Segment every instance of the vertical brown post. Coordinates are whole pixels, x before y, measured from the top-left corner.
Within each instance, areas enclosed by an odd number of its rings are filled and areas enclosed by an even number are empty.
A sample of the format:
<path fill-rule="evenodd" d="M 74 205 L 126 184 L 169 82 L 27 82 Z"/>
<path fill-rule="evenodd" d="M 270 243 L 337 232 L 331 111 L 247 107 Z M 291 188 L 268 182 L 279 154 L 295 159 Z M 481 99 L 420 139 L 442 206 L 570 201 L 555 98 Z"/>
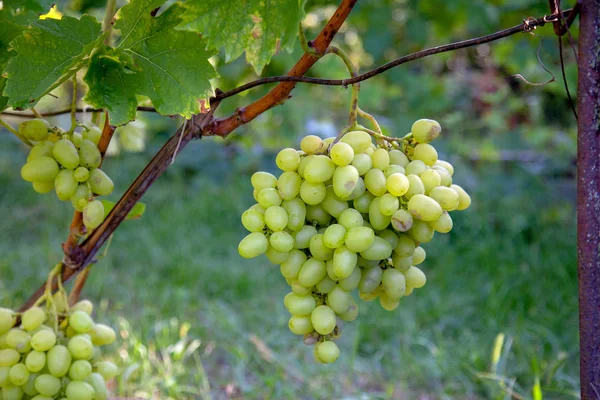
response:
<path fill-rule="evenodd" d="M 578 176 L 577 187 L 578 255 L 580 338 L 580 366 L 581 400 L 600 399 L 600 0 L 580 0 L 581 5 L 580 22 L 578 104 L 578 149 L 577 170 Z"/>

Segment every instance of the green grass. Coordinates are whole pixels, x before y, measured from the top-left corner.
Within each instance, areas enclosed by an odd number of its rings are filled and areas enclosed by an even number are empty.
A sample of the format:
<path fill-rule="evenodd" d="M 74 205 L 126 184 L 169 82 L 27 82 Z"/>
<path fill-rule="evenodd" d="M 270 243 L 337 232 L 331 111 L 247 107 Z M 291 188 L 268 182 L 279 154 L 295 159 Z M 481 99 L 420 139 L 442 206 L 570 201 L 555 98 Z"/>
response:
<path fill-rule="evenodd" d="M 212 162 L 220 156 L 219 148 L 206 139 L 183 152 L 184 159 L 174 165 L 146 195 L 147 213 L 139 220 L 122 224 L 113 239 L 107 256 L 97 262 L 83 294 L 100 303 L 98 317 L 120 327 L 123 337 L 115 356 L 126 372 L 117 386 L 122 394 L 161 399 L 227 398 L 264 399 L 497 399 L 530 398 L 538 377 L 544 399 L 576 399 L 578 386 L 577 296 L 574 210 L 569 196 L 575 184 L 533 175 L 520 168 L 488 165 L 471 173 L 461 164 L 456 180 L 472 191 L 473 207 L 455 216 L 455 230 L 425 245 L 428 255 L 423 267 L 429 280 L 426 286 L 402 301 L 401 307 L 391 313 L 382 310 L 377 303 L 361 303 L 359 320 L 346 326 L 339 344 L 343 355 L 334 366 L 314 365 L 311 350 L 287 330 L 287 315 L 281 300 L 288 290 L 277 269 L 264 258 L 244 260 L 237 253 L 237 244 L 244 234 L 238 215 L 252 203 L 248 167 L 227 168 L 227 161 Z M 65 239 L 72 209 L 52 196 L 37 196 L 19 176 L 18 172 L 25 157 L 12 140 L 0 139 L 0 304 L 16 307 L 43 281 L 51 266 L 61 258 L 60 243 Z M 121 192 L 150 158 L 149 153 L 110 158 L 105 167 Z M 502 346 L 493 347 L 498 334 L 504 334 Z"/>

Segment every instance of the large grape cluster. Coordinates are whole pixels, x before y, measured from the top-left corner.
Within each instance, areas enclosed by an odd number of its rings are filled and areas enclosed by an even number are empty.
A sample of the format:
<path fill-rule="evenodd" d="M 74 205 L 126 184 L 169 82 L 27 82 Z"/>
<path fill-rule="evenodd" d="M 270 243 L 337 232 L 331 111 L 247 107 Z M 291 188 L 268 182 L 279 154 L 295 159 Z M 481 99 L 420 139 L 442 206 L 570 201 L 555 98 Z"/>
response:
<path fill-rule="evenodd" d="M 24 180 L 31 182 L 34 190 L 40 193 L 46 193 L 54 190 L 59 200 L 70 201 L 76 210 L 83 212 L 83 222 L 88 229 L 93 229 L 100 225 L 104 218 L 104 207 L 101 201 L 93 199 L 95 195 L 108 195 L 113 191 L 114 185 L 112 181 L 99 167 L 102 161 L 102 156 L 97 146 L 102 133 L 98 127 L 90 127 L 81 133 L 75 132 L 70 134 L 62 132 L 56 129 L 50 129 L 48 123 L 42 119 L 34 119 L 20 123 L 18 132 L 24 137 L 35 144 L 31 149 L 27 159 L 27 163 L 21 168 L 21 175 Z"/>
<path fill-rule="evenodd" d="M 109 361 L 102 361 L 100 347 L 115 342 L 116 332 L 109 326 L 95 323 L 91 316 L 93 306 L 91 302 L 84 300 L 74 305 L 62 321 L 51 326 L 56 314 L 50 313 L 39 307 L 33 307 L 19 315 L 9 309 L 0 308 L 0 400 L 48 400 L 52 399 L 71 400 L 105 400 L 109 397 L 106 382 L 115 377 L 118 371 L 117 366 Z M 18 315 L 21 322 L 20 327 L 14 327 Z"/>
<path fill-rule="evenodd" d="M 334 341 L 341 332 L 341 321 L 354 321 L 358 315 L 358 307 L 351 293 L 356 289 L 361 300 L 370 301 L 377 298 L 384 309 L 393 310 L 398 306 L 401 298 L 424 286 L 427 277 L 417 266 L 425 260 L 426 253 L 420 244 L 432 241 L 435 232 L 448 233 L 454 224 L 448 212 L 468 208 L 472 200 L 463 188 L 453 183 L 454 167 L 449 163 L 438 159 L 438 152 L 428 143 L 440 135 L 441 127 L 436 121 L 423 119 L 415 122 L 410 135 L 396 141 L 379 140 L 376 146 L 370 134 L 359 130 L 348 132 L 336 143 L 309 134 L 301 140 L 301 152 L 291 148 L 282 149 L 276 157 L 276 164 L 283 172 L 278 178 L 267 172 L 256 172 L 251 179 L 257 203 L 244 212 L 241 219 L 244 226 L 250 233 L 239 243 L 239 254 L 248 259 L 265 253 L 271 262 L 280 265 L 281 273 L 292 290 L 284 297 L 284 304 L 290 313 L 289 328 L 294 334 L 303 335 L 306 344 L 316 344 L 314 353 L 317 362 L 332 363 L 339 357 L 339 349 Z"/>

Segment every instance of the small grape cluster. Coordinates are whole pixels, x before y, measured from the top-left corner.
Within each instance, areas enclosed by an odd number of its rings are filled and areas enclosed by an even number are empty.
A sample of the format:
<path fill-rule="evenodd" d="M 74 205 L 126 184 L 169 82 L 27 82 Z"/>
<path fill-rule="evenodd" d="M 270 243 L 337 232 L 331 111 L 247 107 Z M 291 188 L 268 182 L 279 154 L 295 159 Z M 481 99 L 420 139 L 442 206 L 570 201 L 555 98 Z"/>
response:
<path fill-rule="evenodd" d="M 341 334 L 341 321 L 354 321 L 358 315 L 358 307 L 351 293 L 357 288 L 361 300 L 370 301 L 378 298 L 382 308 L 392 311 L 398 306 L 401 298 L 424 286 L 427 277 L 417 266 L 425 260 L 426 252 L 419 244 L 433 240 L 435 232 L 448 233 L 454 224 L 448 212 L 468 208 L 472 200 L 463 188 L 453 183 L 454 167 L 449 163 L 438 159 L 438 152 L 428 143 L 440 135 L 441 128 L 437 121 L 422 119 L 413 124 L 411 133 L 402 139 L 387 138 L 378 133 L 376 146 L 369 132 L 358 130 L 347 132 L 336 144 L 333 138 L 324 140 L 314 135 L 303 137 L 300 151 L 291 148 L 281 149 L 276 158 L 276 164 L 283 172 L 278 178 L 267 172 L 256 172 L 251 179 L 257 203 L 244 212 L 241 219 L 244 226 L 251 233 L 240 241 L 238 249 L 241 256 L 250 258 L 265 254 L 271 262 L 280 265 L 281 273 L 292 290 L 284 299 L 284 304 L 290 313 L 289 328 L 294 334 L 303 335 L 306 344 L 315 344 L 315 357 L 318 362 L 331 363 L 339 357 L 339 349 L 334 340 Z"/>
<path fill-rule="evenodd" d="M 39 193 L 46 193 L 54 190 L 59 200 L 70 201 L 76 210 L 83 212 L 83 222 L 88 229 L 93 229 L 100 225 L 104 218 L 104 207 L 102 202 L 94 199 L 94 195 L 108 195 L 113 191 L 114 185 L 112 181 L 99 167 L 102 161 L 102 156 L 97 146 L 101 136 L 100 128 L 94 126 L 86 129 L 81 132 L 65 133 L 55 128 L 51 129 L 46 121 L 42 119 L 34 119 L 20 123 L 19 128 L 19 134 L 30 141 L 36 143 L 31 149 L 26 163 L 21 170 L 21 175 L 24 180 L 31 182 L 34 190 Z"/>
<path fill-rule="evenodd" d="M 63 400 L 105 400 L 109 398 L 106 383 L 117 375 L 118 368 L 113 362 L 101 360 L 101 346 L 108 345 L 116 341 L 116 333 L 112 328 L 106 325 L 94 323 L 91 314 L 94 308 L 91 302 L 84 300 L 74 305 L 60 323 L 55 319 L 56 315 L 36 306 L 20 314 L 20 327 L 14 327 L 18 315 L 10 309 L 0 308 L 0 400 L 48 400 L 57 398 Z M 56 321 L 54 328 L 48 323 Z"/>

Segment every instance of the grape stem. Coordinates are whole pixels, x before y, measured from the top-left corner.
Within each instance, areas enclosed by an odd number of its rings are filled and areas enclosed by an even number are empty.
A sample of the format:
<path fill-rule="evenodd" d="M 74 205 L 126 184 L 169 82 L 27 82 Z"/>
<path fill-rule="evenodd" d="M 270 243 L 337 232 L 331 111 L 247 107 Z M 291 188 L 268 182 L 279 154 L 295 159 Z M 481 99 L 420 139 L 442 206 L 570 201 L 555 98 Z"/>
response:
<path fill-rule="evenodd" d="M 357 77 L 357 70 L 349 56 L 345 51 L 338 47 L 331 44 L 326 50 L 325 54 L 333 54 L 339 57 L 344 63 L 348 71 L 352 77 Z M 358 105 L 358 100 L 360 88 L 360 83 L 353 83 L 352 86 L 352 90 L 350 106 L 348 127 L 350 127 L 356 124 L 357 119 Z M 347 85 L 343 85 L 341 86 L 347 87 Z"/>
<path fill-rule="evenodd" d="M 72 86 L 72 90 L 71 113 L 71 125 L 70 130 L 66 133 L 70 135 L 74 132 L 74 131 L 77 125 L 76 113 L 77 107 L 77 75 L 75 74 L 73 75 Z"/>
<path fill-rule="evenodd" d="M 364 111 L 359 107 L 358 106 L 357 111 L 359 116 L 368 120 L 369 120 L 374 127 L 376 132 L 377 132 L 382 135 L 382 130 L 381 130 L 380 126 L 374 117 L 370 114 Z"/>
<path fill-rule="evenodd" d="M 110 45 L 112 32 L 112 20 L 115 14 L 116 10 L 116 0 L 106 0 L 106 9 L 102 25 L 102 31 L 106 33 L 106 36 L 103 44 Z"/>
<path fill-rule="evenodd" d="M 1 118 L 0 121 L 0 125 L 7 129 L 8 131 L 12 133 L 18 138 L 25 144 L 31 147 L 33 145 L 29 140 L 24 137 L 15 129 L 9 124 L 3 120 Z"/>
<path fill-rule="evenodd" d="M 320 58 L 321 56 L 309 43 L 306 36 L 301 22 L 300 21 L 298 31 L 299 39 L 301 46 L 301 47 L 306 54 L 308 54 L 312 55 L 317 58 Z"/>

